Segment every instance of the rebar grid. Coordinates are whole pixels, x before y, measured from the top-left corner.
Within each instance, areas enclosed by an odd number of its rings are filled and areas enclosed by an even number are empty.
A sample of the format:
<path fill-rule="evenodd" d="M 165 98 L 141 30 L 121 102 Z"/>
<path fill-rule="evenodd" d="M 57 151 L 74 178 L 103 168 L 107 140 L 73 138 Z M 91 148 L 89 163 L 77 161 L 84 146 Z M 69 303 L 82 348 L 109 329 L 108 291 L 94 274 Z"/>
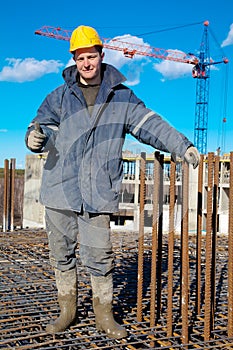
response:
<path fill-rule="evenodd" d="M 43 230 L 30 231 L 24 230 L 0 234 L 2 244 L 0 250 L 0 292 L 1 298 L 0 321 L 0 349 L 149 349 L 161 348 L 166 349 L 233 349 L 232 322 L 232 258 L 233 176 L 233 153 L 231 153 L 229 199 L 229 236 L 217 235 L 217 216 L 219 169 L 219 158 L 210 152 L 207 159 L 208 167 L 206 233 L 202 233 L 202 218 L 203 156 L 199 168 L 198 185 L 197 234 L 190 235 L 188 221 L 188 199 L 189 171 L 188 164 L 183 161 L 182 184 L 182 210 L 181 235 L 174 233 L 175 163 L 171 160 L 169 223 L 169 234 L 163 233 L 163 156 L 156 152 L 154 166 L 153 220 L 152 233 L 144 232 L 144 210 L 146 186 L 145 177 L 145 154 L 142 154 L 140 174 L 140 217 L 139 234 L 135 232 L 113 232 L 112 237 L 116 260 L 116 266 L 114 274 L 114 313 L 118 322 L 123 323 L 128 332 L 128 338 L 120 340 L 109 339 L 103 334 L 96 331 L 92 309 L 90 277 L 80 263 L 78 253 L 78 288 L 79 302 L 77 323 L 67 330 L 54 336 L 44 333 L 45 326 L 51 318 L 56 318 L 59 313 L 54 275 L 50 265 L 47 237 Z"/>
<path fill-rule="evenodd" d="M 178 349 L 185 347 L 182 343 L 182 320 L 178 315 L 180 288 L 179 276 L 180 272 L 180 237 L 174 236 L 174 268 L 173 321 L 174 329 L 173 336 L 167 336 L 166 323 L 167 294 L 163 292 L 161 296 L 161 316 L 154 328 L 150 326 L 150 275 L 152 250 L 151 249 L 151 234 L 145 234 L 144 253 L 143 314 L 143 322 L 137 322 L 137 267 L 138 259 L 137 234 L 132 232 L 128 233 L 113 232 L 113 242 L 116 258 L 116 267 L 114 277 L 114 311 L 116 319 L 124 324 L 129 333 L 128 338 L 118 341 L 109 339 L 103 334 L 96 332 L 91 304 L 91 290 L 89 277 L 79 263 L 78 265 L 79 293 L 79 322 L 66 331 L 55 336 L 45 333 L 44 329 L 50 318 L 58 316 L 59 310 L 56 299 L 56 290 L 53 272 L 49 265 L 47 238 L 44 231 L 20 231 L 0 234 L 1 239 L 0 274 L 1 279 L 0 344 L 0 349 L 136 349 L 149 349 L 153 341 L 153 348 Z M 212 340 L 205 343 L 203 339 L 204 321 L 204 313 L 190 323 L 190 342 L 185 348 L 190 349 L 228 349 L 232 347 L 231 342 L 226 333 L 227 325 L 227 263 L 226 258 L 227 240 L 224 236 L 220 238 L 216 258 L 218 262 L 216 274 L 217 285 L 216 298 L 215 329 Z M 192 321 L 192 313 L 195 308 L 195 293 L 193 293 L 195 282 L 195 237 L 192 237 L 189 247 L 190 257 L 190 272 L 191 280 L 189 317 Z M 168 276 L 167 270 L 168 248 L 168 238 L 165 234 L 163 239 L 162 256 L 162 289 L 166 291 Z"/>

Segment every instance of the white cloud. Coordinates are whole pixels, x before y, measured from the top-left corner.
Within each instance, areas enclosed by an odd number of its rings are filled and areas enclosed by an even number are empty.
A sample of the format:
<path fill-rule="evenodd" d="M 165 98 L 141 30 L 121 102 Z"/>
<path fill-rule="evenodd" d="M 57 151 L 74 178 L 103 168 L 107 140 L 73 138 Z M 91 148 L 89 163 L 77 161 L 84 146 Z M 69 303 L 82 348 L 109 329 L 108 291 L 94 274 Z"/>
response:
<path fill-rule="evenodd" d="M 162 74 L 163 78 L 168 80 L 180 78 L 186 76 L 191 76 L 192 68 L 193 67 L 189 64 L 182 63 L 178 62 L 166 61 L 166 60 L 159 63 L 157 63 L 153 65 L 154 69 L 160 73 Z"/>
<path fill-rule="evenodd" d="M 132 86 L 140 83 L 140 77 L 143 71 L 144 65 L 151 63 L 153 59 L 156 59 L 156 63 L 153 64 L 153 68 L 157 71 L 163 76 L 161 80 L 170 79 L 175 79 L 186 76 L 191 75 L 192 65 L 168 60 L 161 60 L 158 62 L 159 59 L 147 56 L 146 57 L 147 52 L 149 54 L 153 51 L 152 47 L 148 44 L 143 42 L 144 39 L 129 35 L 123 35 L 123 36 L 115 38 L 106 43 L 117 47 L 126 48 L 130 51 L 135 49 L 138 51 L 145 52 L 145 56 L 136 54 L 131 58 L 125 57 L 122 51 L 110 49 L 105 48 L 105 62 L 113 65 L 120 70 L 123 66 L 126 71 L 127 84 Z M 174 57 L 181 57 L 182 55 L 187 56 L 182 51 L 170 49 L 168 56 L 171 55 Z"/>
<path fill-rule="evenodd" d="M 4 67 L 0 73 L 0 81 L 15 82 L 20 82 L 20 83 L 28 81 L 33 81 L 41 77 L 46 74 L 53 73 L 59 73 L 59 68 L 64 65 L 59 61 L 53 60 L 45 60 L 39 61 L 33 58 L 20 59 L 12 58 L 7 58 L 8 65 Z"/>
<path fill-rule="evenodd" d="M 162 74 L 163 78 L 161 80 L 163 81 L 167 79 L 168 80 L 180 78 L 186 76 L 191 76 L 192 68 L 193 66 L 190 64 L 179 62 L 168 60 L 163 60 L 159 63 L 157 63 L 153 64 L 153 68 L 157 71 Z M 177 50 L 174 50 L 170 49 L 169 51 L 175 58 L 176 54 L 184 53 L 184 58 L 186 54 L 181 51 Z M 166 56 L 169 57 L 169 56 L 170 55 Z"/>
<path fill-rule="evenodd" d="M 0 129 L 0 133 L 5 133 L 9 131 L 6 129 Z"/>
<path fill-rule="evenodd" d="M 67 63 L 66 66 L 66 68 L 75 64 L 74 59 L 73 61 L 73 57 L 71 57 Z"/>
<path fill-rule="evenodd" d="M 143 39 L 129 34 L 124 34 L 126 35 L 116 37 L 105 43 L 107 47 L 107 45 L 109 45 L 114 48 L 124 49 L 128 48 L 128 51 L 132 51 L 135 49 L 138 51 L 143 51 L 147 46 L 148 50 L 146 51 L 151 52 L 151 50 L 149 44 L 143 42 Z M 124 65 L 129 65 L 133 61 L 141 61 L 150 60 L 145 56 L 136 54 L 132 57 L 134 58 L 129 58 L 124 55 L 123 51 L 105 48 L 105 62 L 109 63 L 113 65 L 119 69 Z"/>
<path fill-rule="evenodd" d="M 143 71 L 143 67 L 151 61 L 148 57 L 141 55 L 136 54 L 131 58 L 125 56 L 123 52 L 117 49 L 109 49 L 105 47 L 104 51 L 105 53 L 104 62 L 112 65 L 119 69 L 124 68 L 126 72 L 125 75 L 127 79 L 127 84 L 133 86 L 131 85 L 136 85 L 140 83 L 140 76 Z M 139 51 L 148 47 L 148 52 L 151 51 L 149 44 L 144 43 L 142 38 L 135 37 L 129 34 L 124 34 L 126 35 L 116 37 L 107 42 L 106 41 L 106 45 L 110 45 L 111 47 L 120 48 L 127 48 L 129 52 L 135 49 Z"/>
<path fill-rule="evenodd" d="M 226 47 L 224 46 L 232 45 L 233 43 L 233 22 L 230 26 L 230 29 L 226 39 L 222 42 L 221 47 Z"/>

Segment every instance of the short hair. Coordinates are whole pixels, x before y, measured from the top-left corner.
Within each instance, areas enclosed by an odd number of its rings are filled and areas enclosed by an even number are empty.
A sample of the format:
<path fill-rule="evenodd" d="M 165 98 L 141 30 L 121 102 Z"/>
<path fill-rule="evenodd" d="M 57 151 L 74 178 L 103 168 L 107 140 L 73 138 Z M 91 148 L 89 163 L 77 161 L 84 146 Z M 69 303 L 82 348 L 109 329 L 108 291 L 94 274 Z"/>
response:
<path fill-rule="evenodd" d="M 96 48 L 97 52 L 101 55 L 103 50 L 102 46 L 98 45 L 93 46 Z M 75 55 L 75 53 L 76 51 L 73 51 L 72 53 L 73 55 L 73 59 Z"/>
<path fill-rule="evenodd" d="M 98 51 L 101 56 L 102 53 L 102 48 L 103 50 L 102 46 L 99 45 L 95 45 L 96 50 Z"/>

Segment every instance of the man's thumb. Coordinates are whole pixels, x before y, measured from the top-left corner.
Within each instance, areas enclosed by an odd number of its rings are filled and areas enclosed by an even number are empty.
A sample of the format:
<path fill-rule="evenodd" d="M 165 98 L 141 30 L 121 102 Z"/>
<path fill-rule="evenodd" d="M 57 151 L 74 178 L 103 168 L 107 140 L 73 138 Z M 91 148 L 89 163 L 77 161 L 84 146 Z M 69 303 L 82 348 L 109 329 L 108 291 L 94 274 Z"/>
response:
<path fill-rule="evenodd" d="M 35 128 L 36 131 L 43 134 L 43 132 L 40 126 L 39 122 L 36 121 L 34 124 Z"/>

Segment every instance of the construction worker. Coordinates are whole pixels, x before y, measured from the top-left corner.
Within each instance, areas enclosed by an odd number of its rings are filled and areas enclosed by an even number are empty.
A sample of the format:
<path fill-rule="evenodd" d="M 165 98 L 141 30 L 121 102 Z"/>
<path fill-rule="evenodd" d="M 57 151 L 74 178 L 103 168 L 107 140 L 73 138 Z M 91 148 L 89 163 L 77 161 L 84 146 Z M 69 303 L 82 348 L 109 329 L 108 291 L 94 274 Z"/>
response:
<path fill-rule="evenodd" d="M 199 162 L 199 153 L 190 141 L 182 134 L 172 127 L 156 113 L 147 108 L 143 102 L 135 96 L 132 90 L 124 85 L 125 77 L 113 66 L 103 63 L 104 54 L 102 41 L 94 28 L 82 25 L 76 28 L 71 35 L 70 48 L 75 64 L 63 70 L 64 83 L 48 95 L 39 108 L 36 116 L 29 125 L 26 135 L 26 145 L 32 152 L 48 152 L 43 174 L 40 195 L 41 202 L 45 207 L 45 217 L 50 253 L 51 264 L 54 268 L 60 309 L 60 316 L 45 327 L 48 333 L 62 332 L 76 320 L 77 290 L 76 251 L 79 240 L 79 253 L 82 263 L 90 273 L 92 289 L 93 305 L 97 329 L 104 332 L 110 337 L 118 339 L 128 336 L 125 328 L 114 320 L 112 308 L 114 258 L 110 235 L 110 214 L 118 211 L 118 195 L 121 185 L 123 165 L 122 160 L 122 149 L 126 134 L 130 134 L 140 141 L 162 151 L 169 152 L 183 158 L 195 168 Z"/>

